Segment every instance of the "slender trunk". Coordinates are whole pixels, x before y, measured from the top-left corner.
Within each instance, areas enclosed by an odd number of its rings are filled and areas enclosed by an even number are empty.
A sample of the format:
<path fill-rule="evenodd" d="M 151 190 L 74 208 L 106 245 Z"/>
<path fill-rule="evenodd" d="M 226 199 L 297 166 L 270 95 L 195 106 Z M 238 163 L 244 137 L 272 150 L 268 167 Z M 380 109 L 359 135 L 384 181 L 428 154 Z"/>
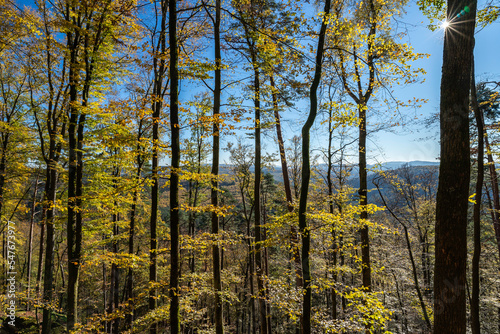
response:
<path fill-rule="evenodd" d="M 107 317 L 107 280 L 106 265 L 107 264 L 103 263 L 102 268 L 102 282 L 103 302 L 103 313 L 106 319 Z M 104 332 L 108 334 L 108 321 L 104 319 Z M 103 238 L 106 239 L 106 237 Z"/>
<path fill-rule="evenodd" d="M 482 190 L 484 179 L 484 123 L 481 111 L 480 111 L 477 99 L 476 87 L 475 82 L 474 55 L 472 55 L 471 78 L 471 82 L 470 86 L 471 92 L 471 103 L 474 111 L 477 128 L 478 141 L 477 146 L 477 177 L 475 191 L 475 201 L 473 210 L 474 228 L 473 226 L 474 233 L 473 240 L 474 248 L 472 262 L 472 293 L 470 305 L 471 309 L 471 328 L 473 334 L 480 334 L 480 273 L 479 269 L 481 250 L 481 216 Z"/>
<path fill-rule="evenodd" d="M 135 184 L 130 212 L 129 236 L 128 241 L 128 253 L 130 256 L 134 255 L 134 247 L 135 227 L 135 223 L 137 211 L 138 193 L 139 180 L 140 180 L 143 161 L 141 157 L 140 149 L 140 143 L 137 146 L 137 167 L 136 176 L 135 176 L 137 184 Z M 133 294 L 133 284 L 134 274 L 132 266 L 130 266 L 127 276 L 127 293 L 126 293 L 129 305 L 131 305 L 131 308 L 126 316 L 126 320 L 127 328 L 131 328 L 134 319 Z M 138 137 L 137 140 L 140 140 L 142 125 L 142 120 L 139 125 Z"/>
<path fill-rule="evenodd" d="M 487 130 L 485 128 L 484 133 L 484 143 L 486 147 L 487 157 L 490 176 L 490 180 L 493 200 L 493 222 L 498 251 L 500 255 L 500 199 L 498 181 L 498 176 L 489 141 L 487 134 Z"/>
<path fill-rule="evenodd" d="M 266 304 L 267 309 L 266 310 L 268 318 L 267 321 L 267 331 L 268 333 L 272 333 L 271 311 L 271 304 L 268 302 Z M 265 273 L 266 277 L 269 277 L 269 272 L 268 253 L 268 249 L 267 246 L 264 250 L 264 261 Z M 269 289 L 267 285 L 266 285 L 264 293 L 266 301 L 270 301 L 269 290 Z M 266 234 L 266 230 L 264 228 L 263 233 L 263 241 L 265 244 L 267 238 Z"/>
<path fill-rule="evenodd" d="M 366 139 L 367 135 L 366 128 L 367 123 L 366 120 L 366 104 L 362 104 L 358 106 L 359 122 L 359 171 L 360 187 L 358 191 L 359 197 L 359 202 L 362 209 L 360 216 L 360 221 L 362 225 L 360 230 L 361 246 L 361 252 L 362 258 L 361 262 L 362 268 L 362 280 L 365 291 L 371 291 L 371 277 L 370 256 L 369 231 L 368 226 L 365 221 L 368 217 L 366 207 L 368 203 L 367 196 L 367 173 L 366 150 Z"/>
<path fill-rule="evenodd" d="M 31 202 L 30 224 L 28 242 L 28 247 L 27 270 L 27 297 L 28 301 L 27 306 L 27 311 L 29 311 L 31 305 L 29 301 L 31 294 L 31 282 L 32 260 L 32 249 L 33 235 L 34 221 L 36 205 L 36 198 L 37 198 L 40 169 L 37 171 L 37 175 L 35 179 L 35 184 L 32 203 Z"/>
<path fill-rule="evenodd" d="M 262 242 L 261 219 L 261 202 L 260 198 L 261 194 L 261 150 L 260 103 L 260 73 L 257 67 L 255 52 L 253 50 L 252 55 L 252 61 L 254 68 L 254 86 L 255 122 L 255 169 L 254 192 L 254 220 L 255 242 L 255 261 L 257 281 L 257 296 L 259 303 L 260 327 L 260 334 L 267 334 L 267 309 L 264 291 L 264 273 L 262 261 Z"/>
<path fill-rule="evenodd" d="M 159 37 L 156 48 L 153 61 L 154 72 L 153 95 L 155 98 L 152 105 L 153 118 L 152 135 L 153 144 L 152 161 L 152 175 L 153 181 L 151 199 L 150 230 L 150 255 L 149 278 L 150 283 L 149 300 L 149 310 L 152 311 L 156 309 L 157 305 L 157 289 L 155 285 L 157 281 L 157 250 L 158 246 L 157 235 L 158 206 L 159 202 L 159 177 L 158 173 L 159 161 L 159 126 L 161 110 L 163 106 L 163 84 L 166 68 L 166 64 L 164 56 L 166 53 L 166 30 L 167 4 L 174 3 L 174 10 L 170 12 L 171 16 L 175 16 L 175 1 L 167 1 L 165 0 L 160 2 L 161 10 L 161 19 Z M 155 321 L 150 328 L 150 334 L 156 334 L 158 329 Z M 178 270 L 172 262 L 171 271 Z M 171 48 L 176 50 L 176 45 L 171 43 Z M 171 111 L 178 106 L 171 105 Z M 176 241 L 172 240 L 172 245 Z M 171 290 L 171 294 L 176 295 Z M 175 40 L 170 41 L 175 43 Z M 174 328 L 171 332 L 174 333 Z M 179 327 L 177 324 L 177 331 Z"/>
<path fill-rule="evenodd" d="M 327 180 L 329 207 L 329 212 L 332 216 L 334 213 L 333 184 L 332 176 L 333 170 L 333 154 L 332 150 L 333 136 L 333 107 L 330 103 L 329 112 L 329 121 L 328 119 L 329 130 L 327 156 Z M 332 226 L 332 233 L 333 277 L 333 283 L 335 284 L 337 280 L 337 258 L 338 246 L 336 238 L 335 226 Z M 335 286 L 331 290 L 332 305 L 331 306 L 332 313 L 332 317 L 335 321 L 337 318 L 337 292 Z M 333 95 L 332 97 L 330 93 L 331 85 L 329 85 L 329 92 L 330 102 L 334 102 L 332 101 Z M 343 206 L 339 205 L 339 211 L 342 216 L 342 207 Z M 341 180 L 342 176 L 340 173 L 339 179 Z M 340 172 L 341 174 L 343 172 L 340 168 Z"/>
<path fill-rule="evenodd" d="M 315 67 L 315 71 L 309 94 L 310 100 L 310 110 L 309 115 L 302 129 L 302 160 L 303 164 L 298 216 L 299 220 L 299 228 L 302 235 L 302 275 L 304 282 L 305 291 L 303 299 L 302 310 L 303 323 L 302 326 L 302 334 L 311 334 L 311 310 L 312 306 L 311 301 L 312 297 L 311 278 L 309 259 L 310 243 L 311 238 L 306 215 L 310 175 L 310 130 L 315 120 L 318 106 L 317 95 L 317 90 L 320 82 L 322 69 L 322 62 L 324 50 L 325 37 L 328 20 L 324 19 L 321 25 L 316 55 Z M 324 8 L 325 17 L 329 15 L 331 6 L 331 0 L 326 0 Z"/>
<path fill-rule="evenodd" d="M 81 211 L 83 188 L 83 135 L 85 119 L 85 114 L 81 113 L 75 105 L 71 111 L 69 130 L 69 150 L 68 195 L 68 216 L 67 231 L 68 253 L 68 288 L 67 325 L 68 331 L 73 330 L 78 318 L 77 312 L 78 296 L 78 282 L 79 278 L 81 261 L 82 231 L 82 209 Z M 73 87 L 74 98 L 70 100 L 76 104 L 76 87 Z"/>
<path fill-rule="evenodd" d="M 150 311 L 154 311 L 157 306 L 157 290 L 155 285 L 157 281 L 157 226 L 158 214 L 159 192 L 158 159 L 159 143 L 159 133 L 160 111 L 162 107 L 161 98 L 159 93 L 162 89 L 162 82 L 161 78 L 155 77 L 155 87 L 154 92 L 155 100 L 153 103 L 153 112 L 152 141 L 153 143 L 151 169 L 152 167 L 152 177 L 151 202 L 150 225 L 150 254 L 149 277 L 149 283 L 150 281 L 148 305 Z M 157 330 L 157 324 L 155 323 L 151 325 L 150 332 L 152 334 L 156 334 Z"/>
<path fill-rule="evenodd" d="M 255 273 L 254 264 L 254 252 L 251 239 L 250 220 L 249 218 L 247 221 L 247 235 L 248 257 L 248 269 L 249 267 L 248 273 L 250 293 L 250 298 L 249 300 L 251 317 L 248 318 L 249 322 L 248 323 L 248 332 L 250 332 L 250 324 L 252 328 L 252 334 L 257 334 L 256 326 L 257 322 L 256 315 L 255 299 L 253 298 L 254 294 L 254 277 Z M 244 199 L 243 195 L 242 197 L 243 201 Z"/>
<path fill-rule="evenodd" d="M 293 205 L 293 201 L 286 157 L 284 142 L 282 135 L 277 92 L 277 88 L 276 88 L 273 75 L 271 73 L 270 79 L 273 105 L 276 128 L 280 157 L 282 172 L 288 211 L 292 213 L 294 209 Z M 290 233 L 290 239 L 292 246 L 292 259 L 294 262 L 296 287 L 300 289 L 303 287 L 300 253 L 299 249 L 298 232 L 296 226 L 292 223 Z"/>
<path fill-rule="evenodd" d="M 40 285 L 42 278 L 43 259 L 44 251 L 45 232 L 46 220 L 46 215 L 47 207 L 45 203 L 44 202 L 42 212 L 42 216 L 40 220 L 40 233 L 39 244 L 37 273 L 35 291 L 36 296 L 39 297 Z M 44 198 L 46 198 L 46 189 L 45 191 Z"/>
<path fill-rule="evenodd" d="M 2 211 L 4 203 L 4 190 L 6 171 L 6 160 L 7 148 L 9 140 L 9 136 L 8 134 L 6 135 L 2 135 L 2 139 L 0 165 L 0 215 Z"/>
<path fill-rule="evenodd" d="M 81 64 L 79 58 L 79 50 L 82 41 L 79 37 L 79 32 L 73 33 L 67 32 L 67 44 L 70 55 L 69 66 L 69 124 L 68 131 L 69 139 L 68 158 L 69 162 L 68 167 L 67 237 L 68 251 L 68 277 L 67 296 L 68 300 L 67 311 L 67 331 L 73 330 L 78 318 L 78 286 L 82 253 L 82 239 L 83 235 L 82 226 L 83 167 L 83 148 L 84 130 L 86 119 L 86 113 L 84 109 L 87 107 L 92 74 L 92 63 L 89 58 L 89 39 L 87 35 L 83 40 L 85 75 L 84 82 L 80 82 L 79 73 Z M 81 106 L 77 101 L 81 94 Z"/>
<path fill-rule="evenodd" d="M 213 115 L 214 120 L 213 129 L 213 145 L 212 168 L 211 172 L 212 176 L 211 189 L 211 203 L 214 210 L 211 214 L 212 230 L 212 234 L 214 235 L 215 241 L 212 247 L 214 291 L 215 295 L 215 324 L 216 334 L 224 334 L 223 305 L 221 296 L 222 292 L 221 273 L 221 261 L 220 256 L 221 252 L 219 244 L 219 217 L 216 210 L 218 206 L 218 182 L 219 168 L 220 134 L 219 124 L 221 89 L 221 56 L 220 33 L 221 7 L 221 0 L 216 0 L 216 12 L 214 24 L 215 54 L 215 83 L 214 92 Z"/>
<path fill-rule="evenodd" d="M 407 226 L 403 223 L 387 204 L 383 195 L 378 185 L 376 185 L 379 195 L 385 207 L 389 212 L 400 224 L 403 228 L 405 235 L 405 239 L 412 269 L 413 278 L 417 295 L 425 322 L 426 322 L 427 328 L 430 332 L 431 326 L 431 322 L 427 312 L 427 310 L 420 287 L 418 278 L 418 274 L 416 265 L 411 244 Z"/>
<path fill-rule="evenodd" d="M 401 313 L 402 317 L 401 316 L 402 326 L 406 329 L 406 333 L 408 333 L 408 323 L 407 319 L 406 312 L 401 295 L 399 291 L 400 290 L 399 287 L 398 280 L 395 274 L 393 273 L 394 280 L 396 287 L 396 291 L 399 303 L 401 309 Z"/>
<path fill-rule="evenodd" d="M 172 164 L 170 178 L 170 212 L 171 222 L 170 226 L 171 230 L 171 261 L 170 284 L 170 326 L 171 334 L 178 334 L 180 330 L 179 311 L 179 272 L 180 268 L 179 253 L 179 181 L 180 153 L 180 147 L 179 138 L 180 134 L 179 121 L 178 90 L 178 73 L 177 24 L 176 1 L 169 1 L 169 30 L 170 52 L 170 65 L 169 69 L 170 77 L 170 116 Z"/>
<path fill-rule="evenodd" d="M 113 262 L 111 268 L 111 272 L 110 297 L 109 304 L 108 313 L 110 314 L 114 313 L 118 309 L 119 301 L 119 269 L 117 264 Z M 115 212 L 112 216 L 113 226 L 113 230 L 112 251 L 117 257 L 118 253 L 118 244 L 117 240 L 119 235 L 119 230 L 118 223 L 120 219 L 119 214 Z M 119 317 L 113 315 L 111 322 L 109 329 L 109 333 L 118 334 L 119 322 Z M 120 175 L 120 168 L 116 166 L 116 170 L 113 174 L 114 179 L 113 182 L 113 187 L 116 192 L 117 186 L 117 179 Z M 118 205 L 117 201 L 114 201 L 114 210 L 118 210 Z"/>
<path fill-rule="evenodd" d="M 249 253 L 249 263 L 250 271 L 249 275 L 250 293 L 250 305 L 251 317 L 249 317 L 249 328 L 251 323 L 252 334 L 257 334 L 257 324 L 256 307 L 255 300 L 253 297 L 255 294 L 254 282 L 255 270 L 254 251 L 249 238 L 249 250 L 248 255 Z"/>
<path fill-rule="evenodd" d="M 56 182 L 57 176 L 56 163 L 52 161 L 47 165 L 46 189 L 45 187 L 47 201 L 46 222 L 46 245 L 44 269 L 43 300 L 46 307 L 44 307 L 43 312 L 42 334 L 50 334 L 51 328 L 51 308 L 48 306 L 52 303 L 53 289 L 52 291 L 53 279 L 54 240 L 55 229 L 54 226 L 54 211 L 56 196 Z"/>

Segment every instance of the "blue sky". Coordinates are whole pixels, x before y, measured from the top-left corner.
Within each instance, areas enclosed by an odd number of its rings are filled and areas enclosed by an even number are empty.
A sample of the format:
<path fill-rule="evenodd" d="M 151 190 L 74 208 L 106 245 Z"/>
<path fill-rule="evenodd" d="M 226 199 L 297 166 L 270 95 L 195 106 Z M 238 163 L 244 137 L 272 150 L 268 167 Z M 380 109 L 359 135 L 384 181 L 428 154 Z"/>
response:
<path fill-rule="evenodd" d="M 428 103 L 424 104 L 422 108 L 416 112 L 410 109 L 406 112 L 418 114 L 418 119 L 413 123 L 400 127 L 392 128 L 393 132 L 378 132 L 369 136 L 368 151 L 369 163 L 391 161 L 413 161 L 417 160 L 436 161 L 439 154 L 439 143 L 438 124 L 430 128 L 426 128 L 421 125 L 422 121 L 439 111 L 439 96 L 441 75 L 443 40 L 444 32 L 440 29 L 433 32 L 427 28 L 428 20 L 418 9 L 414 3 L 407 10 L 407 15 L 400 19 L 400 27 L 408 29 L 408 40 L 416 52 L 427 53 L 431 56 L 416 62 L 415 66 L 426 69 L 425 82 L 395 89 L 395 95 L 402 100 L 407 100 L 414 97 L 427 99 Z M 500 62 L 498 56 L 500 52 L 500 22 L 497 21 L 476 34 L 475 58 L 477 79 L 500 80 Z M 297 105 L 301 109 L 300 118 L 283 123 L 283 129 L 289 145 L 291 136 L 300 134 L 301 123 L 299 119 L 304 119 L 308 110 L 308 105 Z M 181 99 L 185 100 L 201 90 L 184 83 L 181 87 Z M 263 138 L 266 150 L 273 153 L 277 153 L 274 137 L 274 130 L 268 136 Z M 228 155 L 222 151 L 222 162 L 228 162 Z M 28 0 L 21 0 L 21 4 L 32 3 Z M 223 141 L 234 141 L 234 137 L 224 139 Z M 356 159 L 352 157 L 351 162 L 355 163 Z M 246 142 L 252 143 L 251 139 Z"/>
<path fill-rule="evenodd" d="M 393 161 L 437 161 L 439 154 L 439 124 L 429 127 L 423 126 L 424 121 L 433 115 L 439 112 L 440 88 L 444 31 L 440 29 L 432 31 L 428 28 L 429 21 L 419 10 L 415 4 L 411 4 L 407 9 L 407 13 L 404 17 L 399 19 L 399 27 L 407 30 L 407 40 L 413 47 L 415 52 L 426 53 L 431 57 L 414 62 L 414 66 L 423 68 L 427 73 L 424 77 L 426 82 L 413 84 L 405 87 L 395 87 L 394 95 L 399 99 L 406 100 L 414 98 L 427 99 L 427 103 L 417 110 L 403 110 L 400 112 L 418 116 L 415 120 L 402 126 L 392 128 L 390 133 L 382 131 L 368 135 L 368 158 L 370 163 Z M 500 63 L 498 59 L 500 48 L 500 22 L 495 22 L 476 34 L 476 43 L 475 52 L 477 81 L 484 80 L 500 79 Z M 300 135 L 301 124 L 307 115 L 308 109 L 307 103 L 299 103 L 296 108 L 300 110 L 300 116 L 287 120 L 286 114 L 282 115 L 284 119 L 283 125 L 286 141 L 285 146 L 290 146 L 290 138 L 294 135 Z M 268 132 L 269 136 L 263 138 L 264 143 L 264 149 L 270 153 L 278 153 L 273 131 Z M 324 142 L 324 138 L 319 134 L 312 134 L 312 146 L 320 147 Z M 350 162 L 357 163 L 356 143 L 354 143 Z M 222 161 L 228 162 L 228 155 L 222 152 Z M 225 141 L 230 141 L 235 139 L 226 137 Z M 253 144 L 253 140 L 247 140 L 248 144 Z M 321 120 L 317 118 L 316 125 Z"/>
<path fill-rule="evenodd" d="M 408 38 L 416 52 L 430 53 L 429 59 L 421 59 L 415 64 L 425 69 L 427 73 L 424 83 L 411 85 L 399 90 L 399 96 L 414 96 L 429 99 L 427 103 L 419 110 L 418 114 L 422 114 L 420 120 L 433 114 L 439 112 L 440 88 L 444 31 L 440 29 L 433 32 L 427 28 L 428 21 L 413 4 L 408 10 L 408 14 L 401 21 L 408 23 Z M 371 140 L 377 142 L 379 149 L 372 143 L 369 148 L 373 160 L 380 161 L 412 161 L 417 160 L 436 161 L 439 155 L 439 131 L 438 124 L 431 128 L 426 128 L 417 124 L 396 128 L 398 134 L 386 133 L 379 133 Z M 500 23 L 498 21 L 476 33 L 475 57 L 476 67 L 476 80 L 500 80 L 500 62 L 498 56 L 500 52 Z"/>

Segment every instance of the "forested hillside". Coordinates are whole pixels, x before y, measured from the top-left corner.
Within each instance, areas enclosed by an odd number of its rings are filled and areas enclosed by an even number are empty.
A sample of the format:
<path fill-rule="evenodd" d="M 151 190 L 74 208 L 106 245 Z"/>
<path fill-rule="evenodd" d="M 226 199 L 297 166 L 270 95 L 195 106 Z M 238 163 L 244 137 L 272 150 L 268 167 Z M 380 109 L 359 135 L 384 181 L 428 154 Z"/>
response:
<path fill-rule="evenodd" d="M 444 37 L 440 115 L 418 119 L 426 100 L 416 95 L 409 99 L 397 95 L 402 87 L 411 90 L 427 78 L 421 60 L 430 56 L 413 49 L 404 20 L 408 1 L 156 0 L 38 0 L 30 1 L 0 0 L 0 237 L 2 241 L 0 316 L 3 321 L 0 333 L 151 333 L 215 334 L 406 333 L 500 333 L 500 199 L 496 165 L 498 158 L 499 82 L 493 79 L 475 81 L 473 50 L 474 26 L 490 30 L 499 13 L 499 2 L 438 1 L 418 0 L 418 8 L 433 22 L 447 22 L 437 28 Z M 378 132 L 404 130 L 423 123 L 440 125 L 440 161 L 376 164 L 380 157 L 372 149 Z"/>

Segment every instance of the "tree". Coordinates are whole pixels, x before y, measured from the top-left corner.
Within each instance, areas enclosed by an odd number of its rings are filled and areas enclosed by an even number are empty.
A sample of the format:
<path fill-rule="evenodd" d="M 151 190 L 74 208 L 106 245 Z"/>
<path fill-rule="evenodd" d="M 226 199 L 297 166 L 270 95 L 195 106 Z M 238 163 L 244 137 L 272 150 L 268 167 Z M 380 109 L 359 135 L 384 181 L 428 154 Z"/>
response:
<path fill-rule="evenodd" d="M 445 30 L 440 102 L 440 137 L 441 141 L 439 183 L 437 192 L 435 250 L 436 254 L 434 284 L 434 333 L 466 333 L 466 287 L 467 237 L 467 214 L 470 173 L 469 122 L 468 113 L 474 29 L 476 12 L 476 1 L 471 2 L 448 0 L 447 17 L 452 26 Z M 466 15 L 459 15 L 462 9 Z"/>
<path fill-rule="evenodd" d="M 473 249 L 472 272 L 472 291 L 470 304 L 471 310 L 471 327 L 473 334 L 480 334 L 480 309 L 479 305 L 480 299 L 480 271 L 479 267 L 480 263 L 481 247 L 481 209 L 483 188 L 484 176 L 484 124 L 483 115 L 480 110 L 476 91 L 475 76 L 475 71 L 474 56 L 472 56 L 471 75 L 471 82 L 470 86 L 471 94 L 471 105 L 474 113 L 477 129 L 477 134 L 478 138 L 477 145 L 477 177 L 475 189 L 475 199 L 473 210 L 474 229 L 473 241 L 474 249 Z"/>
<path fill-rule="evenodd" d="M 160 137 L 159 129 L 164 98 L 166 91 L 164 84 L 167 66 L 166 56 L 167 52 L 166 38 L 167 30 L 167 19 L 168 5 L 169 1 L 160 1 L 158 10 L 155 2 L 155 18 L 159 23 L 159 31 L 156 31 L 157 21 L 152 32 L 152 39 L 157 38 L 156 43 L 153 41 L 151 46 L 153 53 L 153 88 L 151 105 L 153 122 L 152 127 L 152 176 L 151 203 L 150 226 L 150 257 L 149 280 L 150 284 L 149 301 L 149 309 L 152 313 L 157 307 L 157 289 L 155 285 L 157 282 L 157 266 L 158 236 L 157 229 L 159 197 L 159 157 Z M 157 334 L 157 324 L 153 323 L 150 329 L 151 334 Z M 170 48 L 177 48 L 175 38 L 169 42 L 171 42 Z M 169 31 L 174 28 L 174 36 L 176 25 L 173 28 L 169 20 Z M 177 270 L 172 262 L 172 271 Z M 171 105 L 171 109 L 175 110 L 176 106 Z M 171 102 L 176 101 L 175 98 L 171 97 Z M 175 257 L 172 250 L 172 258 Z M 176 66 L 176 63 L 169 66 Z M 174 207 L 178 210 L 178 205 Z M 172 242 L 172 247 L 174 246 L 174 242 Z M 171 309 L 175 312 L 175 308 Z"/>
<path fill-rule="evenodd" d="M 216 334 L 224 334 L 223 305 L 221 295 L 222 291 L 221 274 L 221 268 L 219 240 L 219 216 L 217 210 L 219 203 L 218 195 L 219 191 L 218 186 L 219 168 L 220 138 L 221 132 L 219 120 L 220 115 L 221 95 L 221 73 L 222 69 L 220 35 L 221 15 L 221 0 L 216 0 L 215 17 L 210 16 L 214 27 L 215 55 L 215 79 L 213 113 L 213 127 L 212 166 L 211 175 L 212 179 L 211 188 L 211 203 L 213 210 L 211 217 L 212 221 L 211 232 L 215 235 L 217 242 L 212 246 L 213 268 L 213 275 L 215 295 L 215 320 Z"/>
<path fill-rule="evenodd" d="M 309 115 L 302 129 L 302 157 L 303 165 L 302 167 L 299 208 L 298 214 L 299 220 L 299 228 L 302 235 L 302 249 L 301 253 L 302 267 L 302 275 L 304 282 L 304 287 L 305 291 L 303 299 L 302 312 L 302 334 L 311 334 L 311 314 L 312 306 L 311 302 L 312 296 L 310 260 L 310 242 L 311 238 L 307 220 L 307 205 L 310 176 L 310 130 L 316 117 L 318 105 L 317 96 L 317 90 L 320 82 L 323 63 L 323 59 L 326 31 L 330 17 L 331 1 L 326 0 L 323 13 L 321 15 L 322 22 L 319 34 L 318 46 L 316 50 L 315 69 L 314 75 L 309 94 L 310 104 L 310 108 Z"/>
<path fill-rule="evenodd" d="M 403 165 L 400 169 L 396 170 L 393 175 L 381 172 L 379 177 L 373 180 L 383 204 L 393 218 L 402 226 L 412 270 L 413 280 L 422 313 L 424 318 L 427 332 L 431 330 L 431 322 L 424 299 L 424 294 L 420 286 L 417 267 L 411 243 L 409 228 L 416 227 L 419 233 L 419 239 L 422 249 L 422 270 L 424 274 L 424 282 L 428 283 L 427 272 L 428 261 L 427 259 L 428 253 L 426 250 L 428 241 L 424 239 L 428 232 L 422 233 L 423 225 L 427 217 L 421 217 L 420 210 L 420 206 L 425 206 L 425 202 L 432 200 L 432 191 L 426 191 L 426 187 L 433 187 L 429 184 L 432 180 L 432 171 L 415 175 L 410 169 L 409 165 Z M 395 203 L 391 205 L 381 191 L 380 178 L 389 185 L 389 191 L 394 192 Z"/>
<path fill-rule="evenodd" d="M 67 229 L 68 255 L 68 304 L 67 311 L 68 321 L 67 326 L 69 331 L 73 329 L 77 321 L 78 299 L 78 283 L 82 256 L 83 218 L 82 214 L 83 196 L 83 185 L 84 171 L 83 166 L 85 126 L 90 112 L 93 97 L 91 93 L 105 83 L 101 71 L 110 70 L 110 66 L 105 64 L 111 57 L 108 43 L 117 36 L 120 25 L 124 23 L 123 19 L 130 10 L 131 2 L 122 3 L 109 1 L 104 3 L 96 2 L 84 4 L 69 0 L 61 8 L 57 8 L 66 27 L 65 31 L 67 52 L 69 56 L 67 60 L 69 93 L 68 102 L 68 137 L 68 201 L 67 208 L 68 212 Z"/>
<path fill-rule="evenodd" d="M 34 41 L 33 52 L 28 59 L 31 67 L 29 83 L 30 87 L 30 103 L 38 133 L 41 155 L 45 165 L 45 179 L 43 209 L 41 221 L 40 244 L 37 282 L 41 282 L 43 252 L 45 243 L 45 258 L 43 270 L 43 301 L 45 305 L 43 312 L 42 334 L 50 331 L 51 321 L 53 290 L 53 268 L 56 213 L 58 208 L 56 201 L 57 187 L 60 170 L 59 162 L 62 156 L 63 139 L 66 135 L 67 125 L 65 118 L 66 109 L 68 105 L 68 94 L 67 65 L 60 44 L 54 42 L 55 27 L 53 23 L 54 13 L 47 8 L 47 3 L 42 3 L 38 9 L 41 15 L 40 29 L 43 33 L 39 41 Z M 41 63 L 43 68 L 38 68 Z"/>
<path fill-rule="evenodd" d="M 169 67 L 170 89 L 170 117 L 171 139 L 171 150 L 172 154 L 171 161 L 170 184 L 170 223 L 171 245 L 170 253 L 171 257 L 170 282 L 170 328 L 171 334 L 178 334 L 180 331 L 179 306 L 179 296 L 180 292 L 179 285 L 180 268 L 179 253 L 179 218 L 180 210 L 179 203 L 180 143 L 179 108 L 178 91 L 179 85 L 178 62 L 177 25 L 177 10 L 176 1 L 168 1 L 168 7 L 169 17 L 168 22 L 169 42 L 170 60 Z M 167 0 L 161 3 L 166 7 Z M 163 16 L 162 20 L 166 20 L 165 16 Z"/>

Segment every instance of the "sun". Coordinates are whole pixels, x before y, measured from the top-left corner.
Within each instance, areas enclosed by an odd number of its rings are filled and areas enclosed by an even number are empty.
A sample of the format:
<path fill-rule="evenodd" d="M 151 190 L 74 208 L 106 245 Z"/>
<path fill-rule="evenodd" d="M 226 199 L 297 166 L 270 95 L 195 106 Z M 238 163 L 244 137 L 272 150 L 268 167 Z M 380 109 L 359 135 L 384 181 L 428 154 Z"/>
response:
<path fill-rule="evenodd" d="M 441 28 L 444 29 L 448 28 L 450 24 L 450 22 L 445 19 L 441 24 Z"/>

